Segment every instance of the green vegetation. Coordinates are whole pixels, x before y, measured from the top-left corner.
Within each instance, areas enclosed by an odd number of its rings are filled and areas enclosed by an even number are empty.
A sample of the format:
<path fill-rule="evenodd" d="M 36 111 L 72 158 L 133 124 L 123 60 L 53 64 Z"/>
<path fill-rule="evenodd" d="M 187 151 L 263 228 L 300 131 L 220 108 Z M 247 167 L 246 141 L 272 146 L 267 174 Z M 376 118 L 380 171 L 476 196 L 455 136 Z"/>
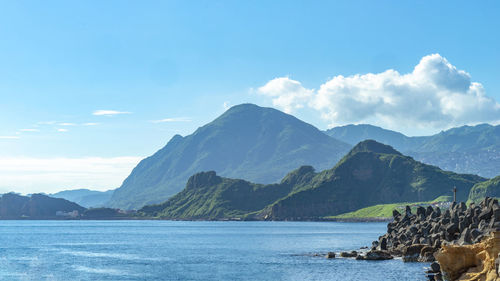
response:
<path fill-rule="evenodd" d="M 416 206 L 421 205 L 426 205 L 434 203 L 443 202 L 449 202 L 453 198 L 450 196 L 440 196 L 434 200 L 426 202 L 411 202 L 401 203 L 385 204 L 381 204 L 360 209 L 356 211 L 334 216 L 325 217 L 328 218 L 383 218 L 388 218 L 392 217 L 393 210 L 397 210 L 401 213 L 407 205 L 410 205 L 412 209 L 412 212 L 416 211 Z"/>
<path fill-rule="evenodd" d="M 0 219 L 56 219 L 56 212 L 60 211 L 65 212 L 71 212 L 75 210 L 81 214 L 86 209 L 77 204 L 60 198 L 54 198 L 41 194 L 34 194 L 30 196 L 24 196 L 13 193 L 2 194 L 0 198 Z"/>
<path fill-rule="evenodd" d="M 108 205 L 112 207 L 127 209 L 139 208 L 147 204 L 161 203 L 181 190 L 190 176 L 203 171 L 215 171 L 224 177 L 239 178 L 260 183 L 269 183 L 278 182 L 290 171 L 304 165 L 311 165 L 318 169 L 331 168 L 352 146 L 327 136 L 316 128 L 292 116 L 271 108 L 265 108 L 250 104 L 244 104 L 233 107 L 212 122 L 198 129 L 191 135 L 184 137 L 177 135 L 172 138 L 166 146 L 151 156 L 141 161 L 124 182 L 114 193 Z"/>
<path fill-rule="evenodd" d="M 395 202 L 426 202 L 450 193 L 454 186 L 458 187 L 457 199 L 465 201 L 472 186 L 486 179 L 472 175 L 462 175 L 444 171 L 436 167 L 423 164 L 403 155 L 389 146 L 369 140 L 362 142 L 355 147 L 333 168 L 316 174 L 311 166 L 302 167 L 289 174 L 278 184 L 267 185 L 255 184 L 246 181 L 223 178 L 218 176 L 214 172 L 197 174 L 190 178 L 184 190 L 164 203 L 145 207 L 139 211 L 142 215 L 176 219 L 222 219 L 229 218 L 294 220 L 315 219 L 347 213 L 370 206 Z M 379 212 L 387 211 L 383 208 Z"/>
<path fill-rule="evenodd" d="M 468 203 L 473 203 L 471 202 L 477 203 L 481 202 L 485 197 L 491 197 L 500 198 L 500 176 L 498 176 L 494 178 L 474 185 L 470 192 L 468 200 Z"/>
<path fill-rule="evenodd" d="M 350 125 L 333 128 L 324 133 L 337 139 L 353 145 L 363 140 L 372 139 L 382 143 L 390 145 L 396 149 L 422 162 L 438 166 L 443 169 L 463 173 L 472 173 L 488 177 L 495 177 L 498 173 L 498 167 L 500 167 L 500 125 L 494 126 L 486 124 L 482 124 L 474 126 L 464 126 L 450 129 L 431 136 L 417 137 L 409 137 L 397 132 L 392 131 L 369 125 Z"/>

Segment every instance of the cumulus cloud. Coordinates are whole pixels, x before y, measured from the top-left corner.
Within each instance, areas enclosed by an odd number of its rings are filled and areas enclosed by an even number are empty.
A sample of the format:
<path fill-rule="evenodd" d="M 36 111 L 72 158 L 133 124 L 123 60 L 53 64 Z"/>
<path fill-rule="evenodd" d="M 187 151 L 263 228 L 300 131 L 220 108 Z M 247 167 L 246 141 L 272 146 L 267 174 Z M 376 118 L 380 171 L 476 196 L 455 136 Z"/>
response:
<path fill-rule="evenodd" d="M 109 158 L 95 157 L 89 157 L 87 158 L 0 158 L 0 189 L 5 190 L 23 193 L 44 192 L 48 193 L 58 191 L 63 189 L 82 188 L 87 188 L 103 190 L 119 187 L 124 179 L 129 175 L 131 171 L 138 163 L 142 157 L 113 157 Z"/>
<path fill-rule="evenodd" d="M 258 93 L 272 98 L 273 105 L 282 108 L 285 112 L 290 113 L 295 109 L 302 108 L 314 95 L 314 90 L 304 88 L 300 82 L 291 79 L 287 77 L 279 77 L 281 78 L 276 78 L 270 81 L 263 86 L 257 89 Z"/>
<path fill-rule="evenodd" d="M 158 120 L 154 120 L 150 122 L 156 123 L 160 123 L 177 122 L 189 122 L 193 121 L 189 118 L 183 117 L 177 117 L 173 118 L 166 118 Z"/>
<path fill-rule="evenodd" d="M 59 132 L 68 132 L 69 130 L 68 129 L 60 128 L 56 130 Z"/>
<path fill-rule="evenodd" d="M 122 114 L 131 114 L 131 112 L 122 111 L 110 110 L 97 110 L 92 113 L 92 114 L 98 116 L 112 116 Z"/>
<path fill-rule="evenodd" d="M 381 73 L 358 74 L 346 77 L 339 75 L 322 84 L 317 91 L 304 88 L 299 81 L 292 80 L 287 77 L 273 79 L 259 89 L 260 93 L 272 98 L 273 104 L 288 112 L 294 109 L 307 106 L 320 112 L 322 118 L 326 120 L 330 126 L 342 125 L 349 123 L 369 123 L 402 130 L 410 128 L 429 128 L 440 129 L 458 125 L 485 122 L 498 123 L 500 119 L 500 104 L 492 98 L 487 96 L 482 85 L 471 81 L 471 77 L 467 72 L 458 69 L 439 54 L 432 54 L 422 58 L 411 73 L 403 74 L 391 69 Z"/>

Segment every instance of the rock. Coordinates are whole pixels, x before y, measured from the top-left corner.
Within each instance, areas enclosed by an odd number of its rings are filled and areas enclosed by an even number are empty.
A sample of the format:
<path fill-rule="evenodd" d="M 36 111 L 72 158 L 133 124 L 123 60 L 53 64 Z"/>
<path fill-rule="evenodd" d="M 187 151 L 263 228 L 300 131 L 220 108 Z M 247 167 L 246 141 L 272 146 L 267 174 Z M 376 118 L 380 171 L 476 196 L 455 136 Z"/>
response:
<path fill-rule="evenodd" d="M 492 214 L 492 209 L 488 209 L 483 211 L 479 214 L 478 219 L 481 221 L 489 220 L 491 218 Z"/>
<path fill-rule="evenodd" d="M 446 226 L 446 232 L 450 234 L 453 234 L 459 231 L 459 228 L 457 223 L 451 222 L 450 224 Z"/>
<path fill-rule="evenodd" d="M 426 245 L 420 244 L 415 244 L 410 246 L 409 246 L 404 249 L 402 258 L 404 262 L 414 262 L 418 261 L 422 248 L 426 247 Z"/>
<path fill-rule="evenodd" d="M 352 251 L 350 252 L 342 252 L 341 251 L 340 256 L 344 258 L 348 258 L 357 257 L 358 255 L 357 251 Z"/>
<path fill-rule="evenodd" d="M 394 208 L 392 215 L 393 213 L 393 216 L 394 220 L 398 220 L 401 216 L 401 214 L 395 209 Z"/>
<path fill-rule="evenodd" d="M 379 246 L 380 250 L 387 250 L 387 240 L 384 236 L 380 241 L 380 242 Z"/>
<path fill-rule="evenodd" d="M 455 245 L 443 246 L 441 250 L 435 254 L 441 268 L 441 271 L 445 273 L 449 280 L 477 280 L 492 281 L 497 280 L 497 270 L 495 266 L 495 260 L 500 252 L 500 232 L 494 232 L 489 238 L 477 244 L 461 246 Z"/>
<path fill-rule="evenodd" d="M 326 256 L 326 258 L 330 259 L 335 258 L 335 253 L 333 252 L 328 252 Z"/>
<path fill-rule="evenodd" d="M 410 206 L 406 206 L 405 209 L 405 213 L 407 217 L 408 215 L 408 217 L 412 215 Z"/>
<path fill-rule="evenodd" d="M 468 245 L 472 244 L 472 239 L 471 232 L 469 228 L 465 228 L 463 232 L 462 232 L 460 237 L 458 241 L 458 244 L 461 245 Z"/>
<path fill-rule="evenodd" d="M 430 269 L 431 269 L 433 273 L 437 273 L 440 272 L 441 268 L 440 270 L 440 266 L 439 263 L 435 262 L 433 262 L 432 264 L 431 262 Z"/>
<path fill-rule="evenodd" d="M 436 248 L 430 246 L 426 246 L 421 249 L 420 255 L 417 261 L 422 262 L 431 262 L 435 261 L 434 254 L 437 250 Z"/>
<path fill-rule="evenodd" d="M 377 250 L 367 252 L 365 256 L 358 255 L 356 258 L 358 260 L 384 260 L 393 259 L 392 255 L 388 254 L 390 253 L 386 251 Z"/>

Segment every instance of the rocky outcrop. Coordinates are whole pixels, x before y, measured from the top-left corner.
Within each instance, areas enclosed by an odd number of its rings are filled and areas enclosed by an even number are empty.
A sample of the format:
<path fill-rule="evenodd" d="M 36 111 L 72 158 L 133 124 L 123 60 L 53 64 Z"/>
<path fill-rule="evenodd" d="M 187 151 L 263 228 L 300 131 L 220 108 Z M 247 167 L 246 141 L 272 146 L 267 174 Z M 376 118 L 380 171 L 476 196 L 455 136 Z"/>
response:
<path fill-rule="evenodd" d="M 386 234 L 379 237 L 378 241 L 373 242 L 372 250 L 377 250 L 388 251 L 391 255 L 400 256 L 407 262 L 430 262 L 434 261 L 434 253 L 438 250 L 445 244 L 468 245 L 480 242 L 481 239 L 496 229 L 500 229 L 500 207 L 497 200 L 487 197 L 480 203 L 476 205 L 472 203 L 468 208 L 464 202 L 458 203 L 453 203 L 449 209 L 443 211 L 439 208 L 434 208 L 430 206 L 426 208 L 422 207 L 417 208 L 414 215 L 411 209 L 408 205 L 403 214 L 395 210 L 393 213 L 394 221 L 388 224 Z"/>
<path fill-rule="evenodd" d="M 358 255 L 356 258 L 356 260 L 384 260 L 393 259 L 393 257 L 388 251 L 380 250 L 372 250 L 363 255 Z"/>
<path fill-rule="evenodd" d="M 441 250 L 435 255 L 440 265 L 441 269 L 449 280 L 463 280 L 500 281 L 500 278 L 498 272 L 498 262 L 497 258 L 500 252 L 500 232 L 494 231 L 491 236 L 479 243 L 472 245 L 443 245 Z"/>

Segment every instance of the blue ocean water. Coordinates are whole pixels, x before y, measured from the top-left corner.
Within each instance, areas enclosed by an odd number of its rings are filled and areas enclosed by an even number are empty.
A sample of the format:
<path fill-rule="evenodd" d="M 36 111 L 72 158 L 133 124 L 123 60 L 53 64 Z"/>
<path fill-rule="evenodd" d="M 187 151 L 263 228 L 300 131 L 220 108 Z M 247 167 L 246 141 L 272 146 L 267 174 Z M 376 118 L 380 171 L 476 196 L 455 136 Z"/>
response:
<path fill-rule="evenodd" d="M 351 259 L 328 259 L 312 255 L 332 251 L 353 250 L 368 245 L 386 230 L 386 223 L 283 222 L 195 222 L 173 221 L 0 221 L 0 280 L 219 280 L 223 281 L 250 280 L 426 280 L 423 268 L 429 264 L 415 263 L 404 263 L 400 260 L 380 261 L 358 261 Z"/>

